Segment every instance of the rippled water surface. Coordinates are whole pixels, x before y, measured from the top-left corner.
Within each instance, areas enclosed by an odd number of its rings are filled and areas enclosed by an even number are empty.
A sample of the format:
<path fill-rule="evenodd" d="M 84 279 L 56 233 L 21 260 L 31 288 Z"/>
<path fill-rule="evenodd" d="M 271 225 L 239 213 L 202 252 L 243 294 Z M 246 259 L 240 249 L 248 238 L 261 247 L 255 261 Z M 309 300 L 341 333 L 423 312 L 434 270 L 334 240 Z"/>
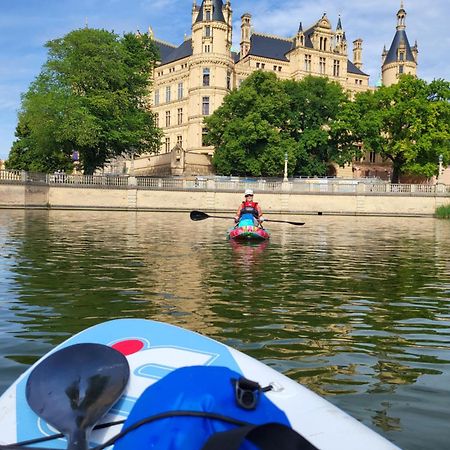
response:
<path fill-rule="evenodd" d="M 224 238 L 231 221 L 212 219 L 193 223 L 186 214 L 102 212 L 26 211 L 0 210 L 0 392 L 4 391 L 26 368 L 55 345 L 74 333 L 105 320 L 122 317 L 150 318 L 175 324 L 203 333 L 261 360 L 307 386 L 405 449 L 431 449 L 450 448 L 450 222 L 431 219 L 307 216 L 303 227 L 273 223 L 271 242 L 260 245 L 233 245 Z"/>

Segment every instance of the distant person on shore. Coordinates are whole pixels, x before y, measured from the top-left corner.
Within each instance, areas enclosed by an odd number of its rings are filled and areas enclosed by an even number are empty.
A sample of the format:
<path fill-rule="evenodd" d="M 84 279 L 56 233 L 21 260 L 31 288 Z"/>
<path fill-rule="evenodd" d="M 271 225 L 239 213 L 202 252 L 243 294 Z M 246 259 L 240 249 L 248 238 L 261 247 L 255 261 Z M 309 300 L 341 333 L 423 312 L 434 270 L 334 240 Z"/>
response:
<path fill-rule="evenodd" d="M 238 224 L 242 216 L 246 214 L 253 216 L 254 225 L 262 228 L 262 223 L 264 220 L 262 211 L 258 203 L 253 201 L 254 194 L 252 189 L 246 189 L 244 194 L 245 200 L 241 204 L 238 209 L 238 210 L 234 219 L 236 224 Z"/>

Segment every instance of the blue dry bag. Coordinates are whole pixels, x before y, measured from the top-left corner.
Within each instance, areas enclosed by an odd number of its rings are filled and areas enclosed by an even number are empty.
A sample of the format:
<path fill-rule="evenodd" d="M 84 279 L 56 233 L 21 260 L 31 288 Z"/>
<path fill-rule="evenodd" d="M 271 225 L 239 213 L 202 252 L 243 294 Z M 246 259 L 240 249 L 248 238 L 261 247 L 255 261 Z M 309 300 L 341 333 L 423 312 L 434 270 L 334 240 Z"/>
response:
<path fill-rule="evenodd" d="M 273 422 L 291 427 L 285 414 L 266 397 L 258 384 L 242 378 L 240 374 L 225 367 L 213 366 L 192 366 L 175 370 L 145 390 L 133 408 L 123 428 L 137 427 L 116 442 L 113 450 L 145 450 L 149 449 L 168 450 L 200 450 L 212 435 L 238 428 L 242 423 L 259 425 Z M 248 450 L 259 448 L 246 440 L 240 448 Z M 219 417 L 225 417 L 232 420 L 224 420 Z M 148 422 L 143 424 L 139 426 L 139 422 Z M 157 416 L 163 414 L 163 419 Z M 192 415 L 186 414 L 191 411 Z"/>

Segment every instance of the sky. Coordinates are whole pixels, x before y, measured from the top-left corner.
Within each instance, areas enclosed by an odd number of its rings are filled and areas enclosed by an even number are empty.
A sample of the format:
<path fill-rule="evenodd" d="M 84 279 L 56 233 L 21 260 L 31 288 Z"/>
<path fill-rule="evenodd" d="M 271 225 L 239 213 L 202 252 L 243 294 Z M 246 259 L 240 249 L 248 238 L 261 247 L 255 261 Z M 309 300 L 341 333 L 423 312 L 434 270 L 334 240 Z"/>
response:
<path fill-rule="evenodd" d="M 178 45 L 182 43 L 185 35 L 191 35 L 191 11 L 193 0 L 0 0 L 1 9 L 0 22 L 0 159 L 6 159 L 12 144 L 21 102 L 21 94 L 26 92 L 47 59 L 45 43 L 87 25 L 92 28 L 101 28 L 121 34 L 125 32 L 146 31 L 151 27 L 156 38 Z M 252 16 L 252 24 L 255 32 L 291 37 L 296 34 L 300 21 L 305 29 L 314 24 L 326 13 L 334 29 L 340 16 L 347 39 L 350 59 L 352 57 L 352 42 L 358 38 L 363 39 L 363 71 L 370 75 L 370 84 L 375 85 L 380 78 L 381 64 L 381 54 L 384 46 L 389 47 L 394 36 L 397 21 L 396 14 L 401 5 L 399 0 L 230 0 L 233 11 L 233 49 L 239 51 L 240 29 L 240 16 L 248 11 Z M 450 46 L 450 32 L 449 28 L 450 10 L 448 0 L 402 0 L 406 11 L 406 30 L 411 46 L 417 40 L 419 52 L 418 77 L 429 81 L 439 77 L 450 82 L 450 58 L 447 50 Z"/>

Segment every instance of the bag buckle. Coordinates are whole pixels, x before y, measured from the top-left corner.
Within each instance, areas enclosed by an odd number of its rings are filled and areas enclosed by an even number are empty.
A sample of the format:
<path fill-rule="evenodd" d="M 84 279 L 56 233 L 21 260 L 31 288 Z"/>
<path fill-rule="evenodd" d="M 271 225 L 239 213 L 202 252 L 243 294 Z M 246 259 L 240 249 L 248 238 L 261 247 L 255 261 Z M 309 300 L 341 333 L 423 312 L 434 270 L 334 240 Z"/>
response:
<path fill-rule="evenodd" d="M 262 390 L 261 386 L 257 382 L 241 377 L 238 379 L 232 379 L 232 383 L 234 387 L 235 393 L 235 399 L 238 405 L 242 408 L 247 410 L 251 410 L 255 409 L 258 404 Z"/>

